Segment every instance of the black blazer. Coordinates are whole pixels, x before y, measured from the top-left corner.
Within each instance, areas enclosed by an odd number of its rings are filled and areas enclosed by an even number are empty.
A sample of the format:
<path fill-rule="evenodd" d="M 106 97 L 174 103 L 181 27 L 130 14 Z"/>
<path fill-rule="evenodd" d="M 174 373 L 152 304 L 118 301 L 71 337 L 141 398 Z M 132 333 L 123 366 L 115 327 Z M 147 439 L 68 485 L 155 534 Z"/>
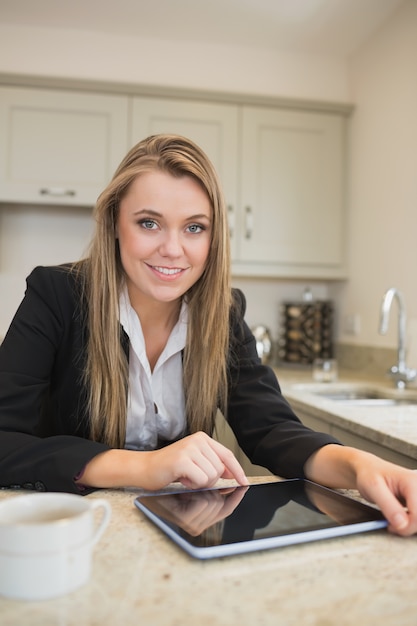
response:
<path fill-rule="evenodd" d="M 76 274 L 69 272 L 70 265 L 53 267 L 37 267 L 28 278 L 25 296 L 0 347 L 0 487 L 80 492 L 73 479 L 94 456 L 108 449 L 107 444 L 90 441 L 85 406 L 86 394 L 82 379 L 86 348 L 85 311 L 81 310 Z M 321 446 L 338 441 L 327 435 L 313 432 L 302 425 L 282 396 L 274 372 L 262 364 L 257 355 L 255 339 L 244 321 L 245 299 L 241 292 L 233 290 L 237 305 L 232 318 L 232 333 L 228 419 L 241 447 L 251 460 L 277 474 L 290 477 L 303 476 L 303 466 L 308 457 Z"/>

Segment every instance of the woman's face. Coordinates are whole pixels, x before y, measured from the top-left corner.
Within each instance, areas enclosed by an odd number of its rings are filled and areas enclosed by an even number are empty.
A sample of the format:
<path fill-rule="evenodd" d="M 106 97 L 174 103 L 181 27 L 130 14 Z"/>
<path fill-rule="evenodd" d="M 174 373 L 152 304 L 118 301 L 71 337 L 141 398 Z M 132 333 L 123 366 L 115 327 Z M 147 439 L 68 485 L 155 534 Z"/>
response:
<path fill-rule="evenodd" d="M 212 221 L 212 211 L 209 199 L 200 185 L 191 176 L 174 177 L 169 174 L 156 170 L 144 173 L 134 180 L 120 203 L 117 224 L 117 236 L 119 240 L 121 260 L 125 272 L 129 296 L 133 307 L 150 301 L 167 302 L 177 301 L 201 276 L 205 268 L 210 248 Z"/>

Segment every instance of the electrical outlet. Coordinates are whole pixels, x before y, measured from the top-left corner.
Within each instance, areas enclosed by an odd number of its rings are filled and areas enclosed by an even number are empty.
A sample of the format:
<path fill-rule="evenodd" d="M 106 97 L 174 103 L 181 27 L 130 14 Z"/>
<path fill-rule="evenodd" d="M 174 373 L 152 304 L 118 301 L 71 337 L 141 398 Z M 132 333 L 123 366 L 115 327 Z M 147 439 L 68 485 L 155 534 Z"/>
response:
<path fill-rule="evenodd" d="M 344 329 L 346 334 L 350 335 L 359 336 L 361 329 L 361 319 L 359 314 L 351 314 L 345 316 L 345 320 Z"/>

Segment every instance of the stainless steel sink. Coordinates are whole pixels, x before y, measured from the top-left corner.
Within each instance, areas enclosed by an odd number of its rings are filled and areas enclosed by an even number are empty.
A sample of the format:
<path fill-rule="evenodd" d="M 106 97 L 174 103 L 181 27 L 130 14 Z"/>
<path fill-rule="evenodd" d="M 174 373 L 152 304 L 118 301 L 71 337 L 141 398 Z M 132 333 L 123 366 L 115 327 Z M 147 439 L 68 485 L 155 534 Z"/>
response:
<path fill-rule="evenodd" d="M 397 391 L 397 394 L 394 390 L 392 394 L 374 390 L 355 388 L 350 389 L 335 390 L 317 390 L 313 392 L 314 394 L 327 399 L 352 406 L 380 407 L 408 405 L 417 405 L 417 395 L 400 395 Z"/>

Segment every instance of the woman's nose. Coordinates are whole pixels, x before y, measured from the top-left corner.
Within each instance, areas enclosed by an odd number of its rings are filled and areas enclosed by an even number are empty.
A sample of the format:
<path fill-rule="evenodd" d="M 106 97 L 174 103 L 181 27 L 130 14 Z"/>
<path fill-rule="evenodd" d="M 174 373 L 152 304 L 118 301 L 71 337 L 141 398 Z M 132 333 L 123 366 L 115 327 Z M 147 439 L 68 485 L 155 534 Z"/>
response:
<path fill-rule="evenodd" d="M 172 257 L 177 257 L 182 255 L 183 250 L 181 241 L 180 234 L 176 232 L 166 232 L 161 242 L 160 248 L 160 252 L 163 256 Z"/>

